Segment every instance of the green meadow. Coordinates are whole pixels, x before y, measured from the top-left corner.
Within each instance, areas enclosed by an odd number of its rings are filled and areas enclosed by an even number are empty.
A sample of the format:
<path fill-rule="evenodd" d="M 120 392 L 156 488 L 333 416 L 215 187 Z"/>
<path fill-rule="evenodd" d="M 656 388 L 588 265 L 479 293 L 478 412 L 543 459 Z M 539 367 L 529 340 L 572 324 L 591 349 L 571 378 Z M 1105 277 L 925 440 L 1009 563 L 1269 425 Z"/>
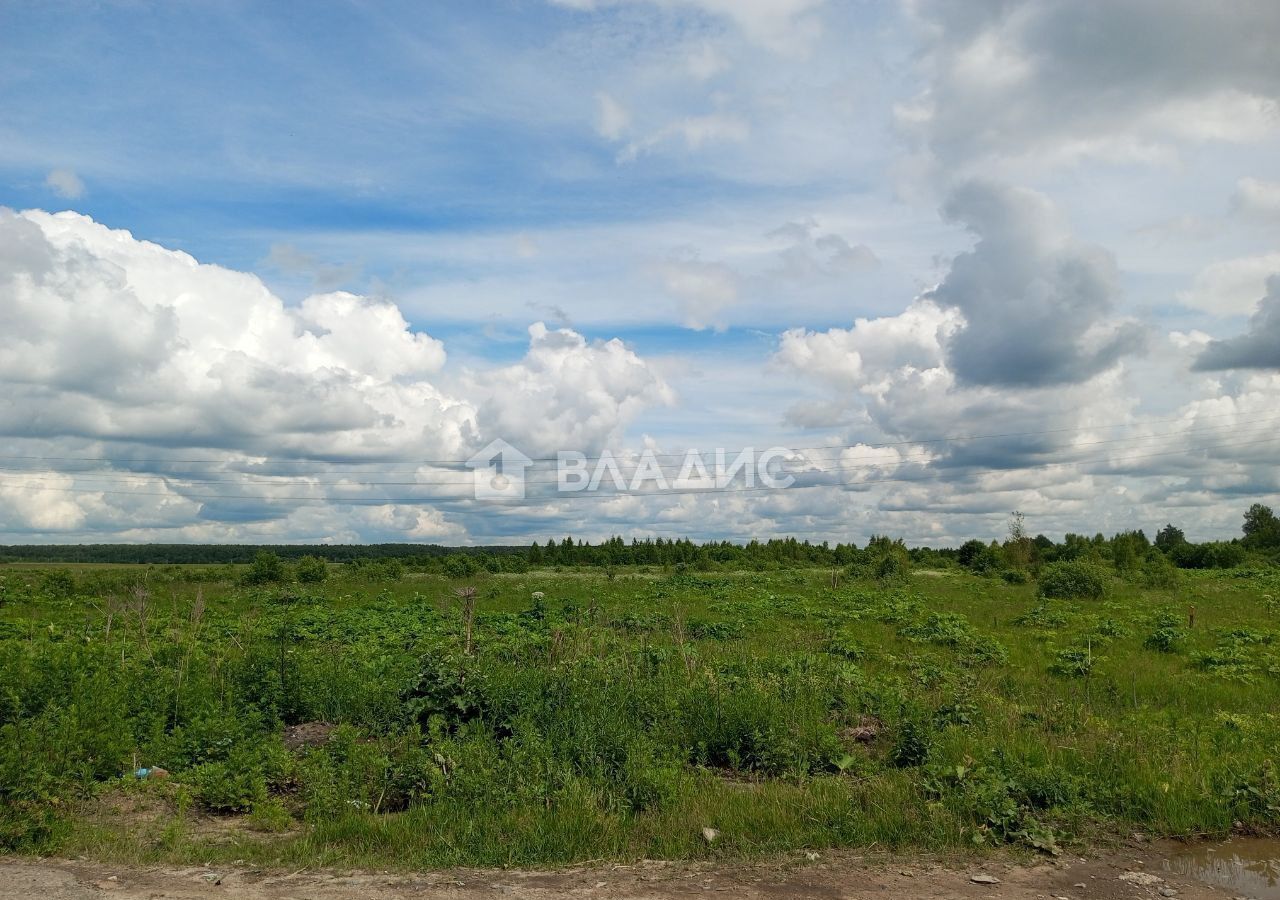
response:
<path fill-rule="evenodd" d="M 0 843 L 6 850 L 149 861 L 243 860 L 278 866 L 554 865 L 584 860 L 740 856 L 837 846 L 945 850 L 1012 845 L 1051 854 L 1133 832 L 1185 836 L 1280 827 L 1280 571 L 1273 568 L 1176 571 L 1087 567 L 1085 573 L 977 575 L 953 563 L 913 569 L 905 562 L 871 567 L 692 571 L 686 566 L 563 567 L 452 576 L 399 565 L 286 563 L 260 578 L 242 566 L 0 565 Z"/>

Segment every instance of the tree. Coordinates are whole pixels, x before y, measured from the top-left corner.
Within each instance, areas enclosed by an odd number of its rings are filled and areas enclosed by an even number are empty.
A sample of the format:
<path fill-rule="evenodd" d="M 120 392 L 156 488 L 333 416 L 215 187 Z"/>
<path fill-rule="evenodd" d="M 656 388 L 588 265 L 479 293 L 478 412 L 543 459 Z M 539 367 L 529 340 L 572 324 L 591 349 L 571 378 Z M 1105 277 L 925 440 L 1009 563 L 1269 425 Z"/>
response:
<path fill-rule="evenodd" d="M 1185 536 L 1182 530 L 1171 524 L 1168 524 L 1158 532 L 1154 543 L 1156 547 L 1166 553 L 1187 543 Z"/>
<path fill-rule="evenodd" d="M 1119 572 L 1137 568 L 1149 548 L 1149 544 L 1142 531 L 1118 533 L 1112 540 L 1112 557 L 1115 567 Z"/>
<path fill-rule="evenodd" d="M 1245 513 L 1243 526 L 1244 542 L 1248 547 L 1261 548 L 1280 547 L 1280 521 L 1269 507 L 1255 502 Z"/>
<path fill-rule="evenodd" d="M 901 539 L 893 540 L 885 536 L 873 536 L 869 542 L 867 552 L 874 576 L 882 582 L 905 580 L 910 573 L 911 565 L 910 555 Z"/>
<path fill-rule="evenodd" d="M 977 539 L 972 539 L 962 544 L 957 553 L 957 559 L 961 566 L 977 574 L 986 574 L 999 566 L 997 556 L 990 546 Z"/>
<path fill-rule="evenodd" d="M 1021 570 L 1026 568 L 1030 565 L 1034 546 L 1026 531 L 1025 524 L 1025 515 L 1019 511 L 1013 511 L 1011 515 L 1008 531 L 1008 539 L 1004 546 L 1005 559 L 1011 568 Z"/>

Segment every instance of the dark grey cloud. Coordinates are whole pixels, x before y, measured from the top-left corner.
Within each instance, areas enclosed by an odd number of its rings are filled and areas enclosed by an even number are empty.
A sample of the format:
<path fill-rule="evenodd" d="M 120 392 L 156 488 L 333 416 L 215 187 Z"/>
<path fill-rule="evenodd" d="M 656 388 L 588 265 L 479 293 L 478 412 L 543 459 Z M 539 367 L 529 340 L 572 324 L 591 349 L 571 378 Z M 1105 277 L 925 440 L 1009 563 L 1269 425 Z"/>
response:
<path fill-rule="evenodd" d="M 984 181 L 971 181 L 955 189 L 944 207 L 945 216 L 968 227 L 979 239 L 976 247 L 956 258 L 943 282 L 926 296 L 941 306 L 959 309 L 967 322 L 947 343 L 947 360 L 960 385 L 1039 387 L 1083 382 L 1116 364 L 1123 356 L 1141 349 L 1145 336 L 1139 325 L 1112 320 L 1119 280 L 1115 259 L 1105 249 L 1073 240 L 1049 200 L 1033 192 Z"/>
<path fill-rule="evenodd" d="M 1280 369 L 1280 274 L 1268 277 L 1266 293 L 1250 321 L 1250 328 L 1245 334 L 1224 340 L 1215 340 L 1208 344 L 1192 366 L 1195 371 L 1216 371 L 1230 369 Z"/>

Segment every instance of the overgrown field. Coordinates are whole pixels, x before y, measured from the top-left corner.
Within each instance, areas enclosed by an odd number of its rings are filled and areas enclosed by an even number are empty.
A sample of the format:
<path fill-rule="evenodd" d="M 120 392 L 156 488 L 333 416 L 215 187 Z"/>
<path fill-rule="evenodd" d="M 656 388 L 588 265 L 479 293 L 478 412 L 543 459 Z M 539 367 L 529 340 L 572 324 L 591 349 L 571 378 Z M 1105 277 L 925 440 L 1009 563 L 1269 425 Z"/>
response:
<path fill-rule="evenodd" d="M 230 567 L 58 567 L 0 566 L 0 846 L 14 850 L 193 860 L 244 859 L 270 864 L 407 866 L 544 864 L 603 858 L 680 857 L 845 846 L 949 848 L 1014 843 L 1047 851 L 1122 831 L 1182 834 L 1280 827 L 1280 574 L 1269 572 L 1193 572 L 1160 589 L 1108 575 L 1100 599 L 1040 599 L 1040 586 L 948 570 L 868 581 L 819 570 L 705 574 L 637 569 L 482 574 L 461 580 L 362 565 L 312 573 L 312 582 L 251 586 Z M 135 769 L 159 766 L 169 775 L 138 778 Z"/>

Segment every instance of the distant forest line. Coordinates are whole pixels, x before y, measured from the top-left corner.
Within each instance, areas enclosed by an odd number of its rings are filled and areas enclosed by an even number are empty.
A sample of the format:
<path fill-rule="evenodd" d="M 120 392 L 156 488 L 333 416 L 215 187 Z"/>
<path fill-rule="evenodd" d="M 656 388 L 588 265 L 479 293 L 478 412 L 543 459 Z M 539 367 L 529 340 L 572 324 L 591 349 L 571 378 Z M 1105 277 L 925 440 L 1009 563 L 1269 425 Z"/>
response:
<path fill-rule="evenodd" d="M 408 567 L 462 574 L 474 571 L 520 571 L 535 566 L 571 566 L 680 565 L 700 569 L 734 566 L 759 569 L 796 566 L 843 567 L 894 554 L 917 566 L 958 565 L 974 570 L 1021 569 L 1051 562 L 1079 559 L 1112 562 L 1119 570 L 1140 564 L 1156 552 L 1182 569 L 1230 568 L 1246 563 L 1280 564 L 1280 521 L 1269 507 L 1255 503 L 1245 512 L 1241 536 L 1228 541 L 1190 542 L 1176 525 L 1166 525 L 1150 540 L 1142 530 L 1121 532 L 1111 536 L 1067 534 L 1062 541 L 1027 534 L 1024 516 L 1014 512 L 1004 541 L 970 540 L 955 548 L 908 547 L 900 540 L 874 536 L 863 549 L 852 543 L 814 542 L 789 538 L 744 543 L 655 538 L 625 540 L 618 536 L 595 544 L 570 537 L 525 546 L 509 545 L 464 547 L 408 543 L 356 544 L 102 544 L 0 546 L 0 562 L 154 564 L 248 564 L 267 556 L 286 561 L 316 559 L 335 564 L 390 559 Z"/>

